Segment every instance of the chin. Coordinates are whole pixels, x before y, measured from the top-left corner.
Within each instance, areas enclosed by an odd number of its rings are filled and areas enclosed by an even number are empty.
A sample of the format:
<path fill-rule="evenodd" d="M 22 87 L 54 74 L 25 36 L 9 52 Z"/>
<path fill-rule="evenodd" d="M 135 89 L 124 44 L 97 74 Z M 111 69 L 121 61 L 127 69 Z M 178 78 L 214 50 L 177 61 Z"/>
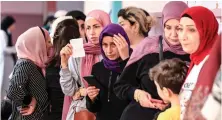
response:
<path fill-rule="evenodd" d="M 91 41 L 92 44 L 99 44 L 99 41 Z"/>
<path fill-rule="evenodd" d="M 192 54 L 193 53 L 192 50 L 191 50 L 187 48 L 183 48 L 183 51 L 189 54 Z"/>
<path fill-rule="evenodd" d="M 111 57 L 113 58 L 109 57 L 107 58 L 110 60 L 116 60 L 118 58 L 115 57 Z"/>

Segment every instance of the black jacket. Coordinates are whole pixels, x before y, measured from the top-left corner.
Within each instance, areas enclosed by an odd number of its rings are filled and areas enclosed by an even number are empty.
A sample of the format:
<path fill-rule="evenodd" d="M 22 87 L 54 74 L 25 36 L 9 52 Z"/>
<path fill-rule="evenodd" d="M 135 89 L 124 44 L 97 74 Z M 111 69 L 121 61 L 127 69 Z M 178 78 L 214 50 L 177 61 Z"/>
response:
<path fill-rule="evenodd" d="M 86 100 L 87 100 L 86 105 L 88 110 L 94 113 L 96 113 L 96 120 L 119 120 L 123 111 L 128 104 L 130 102 L 126 100 L 121 100 L 114 94 L 113 90 L 113 86 L 116 81 L 117 78 L 120 74 L 107 69 L 107 68 L 104 67 L 103 61 L 96 64 L 92 67 L 92 75 L 94 75 L 98 81 L 99 80 L 104 87 L 104 89 L 100 90 L 100 92 L 93 104 L 92 102 L 87 95 Z M 128 59 L 121 63 L 121 68 L 124 68 L 128 60 Z"/>
<path fill-rule="evenodd" d="M 114 86 L 114 90 L 117 96 L 121 99 L 126 100 L 130 100 L 131 102 L 126 108 L 123 113 L 121 119 L 122 120 L 152 120 L 154 116 L 159 110 L 148 108 L 141 107 L 139 103 L 137 103 L 134 99 L 134 93 L 135 89 L 141 89 L 149 93 L 152 97 L 152 98 L 159 99 L 161 98 L 158 95 L 156 87 L 153 81 L 151 81 L 148 75 L 149 69 L 159 63 L 159 54 L 157 53 L 151 53 L 153 54 L 148 54 L 146 55 L 136 62 L 126 67 L 122 73 L 118 80 Z M 168 51 L 167 51 L 163 53 L 163 59 L 179 58 L 185 61 L 190 61 L 189 56 L 190 55 L 178 55 Z"/>

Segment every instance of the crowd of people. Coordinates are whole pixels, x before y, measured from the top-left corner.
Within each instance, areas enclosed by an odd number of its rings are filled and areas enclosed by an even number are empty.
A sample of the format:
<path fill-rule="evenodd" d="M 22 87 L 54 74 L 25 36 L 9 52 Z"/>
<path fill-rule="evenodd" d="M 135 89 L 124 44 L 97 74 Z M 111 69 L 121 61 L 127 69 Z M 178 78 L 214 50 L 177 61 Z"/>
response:
<path fill-rule="evenodd" d="M 0 41 L 1 39 L 0 56 L 0 63 L 1 101 L 1 116 L 2 120 L 106 120 L 206 120 L 210 118 L 219 119 L 221 115 L 221 91 L 221 36 L 218 30 L 219 24 L 211 10 L 201 6 L 188 7 L 187 4 L 181 1 L 171 1 L 166 4 L 162 11 L 162 35 L 148 35 L 155 25 L 155 19 L 146 11 L 140 8 L 131 6 L 131 7 L 122 8 L 117 14 L 118 20 L 118 24 L 112 23 L 109 14 L 102 10 L 92 10 L 86 15 L 82 12 L 77 10 L 68 12 L 64 11 L 59 11 L 53 16 L 49 16 L 42 27 L 34 26 L 30 28 L 18 37 L 15 45 L 13 47 L 11 33 L 15 27 L 15 19 L 11 16 L 4 17 L 1 22 Z M 69 40 L 82 38 L 85 57 L 72 57 L 77 54 Z M 87 82 L 85 76 L 91 76 L 101 87 L 93 86 Z M 213 112 L 212 109 L 218 109 Z"/>

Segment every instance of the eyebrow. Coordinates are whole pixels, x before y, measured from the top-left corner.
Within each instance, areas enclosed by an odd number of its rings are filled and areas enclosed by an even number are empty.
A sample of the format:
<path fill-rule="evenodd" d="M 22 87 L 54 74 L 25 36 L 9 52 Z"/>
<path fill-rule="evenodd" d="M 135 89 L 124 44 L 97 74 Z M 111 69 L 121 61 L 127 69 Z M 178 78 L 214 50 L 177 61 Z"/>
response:
<path fill-rule="evenodd" d="M 98 24 L 94 24 L 92 26 L 101 26 Z M 87 27 L 88 27 L 92 25 L 87 25 Z"/>
<path fill-rule="evenodd" d="M 190 27 L 195 26 L 193 25 L 184 25 Z M 180 24 L 179 24 L 179 26 L 184 26 Z"/>

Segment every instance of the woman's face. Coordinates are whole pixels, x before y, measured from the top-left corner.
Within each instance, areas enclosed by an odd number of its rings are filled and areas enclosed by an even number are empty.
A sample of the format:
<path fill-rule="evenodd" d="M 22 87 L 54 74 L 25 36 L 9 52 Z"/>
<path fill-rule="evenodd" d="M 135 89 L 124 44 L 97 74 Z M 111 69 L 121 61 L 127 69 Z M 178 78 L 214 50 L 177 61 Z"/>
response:
<path fill-rule="evenodd" d="M 46 44 L 47 54 L 50 55 L 51 54 L 51 50 L 52 46 L 53 46 L 51 41 L 51 37 L 47 37 L 49 38 L 45 40 Z"/>
<path fill-rule="evenodd" d="M 165 21 L 164 30 L 164 34 L 167 41 L 172 45 L 176 45 L 180 44 L 178 37 L 177 31 L 178 29 L 179 24 L 179 20 L 175 19 L 172 19 L 168 20 L 166 23 Z"/>
<path fill-rule="evenodd" d="M 85 20 L 86 31 L 86 35 L 89 41 L 90 42 L 94 44 L 98 44 L 99 42 L 99 37 L 101 32 L 103 28 L 103 27 L 100 22 L 99 22 L 95 19 L 93 18 L 88 19 L 86 22 Z"/>
<path fill-rule="evenodd" d="M 102 46 L 104 52 L 107 58 L 111 60 L 115 60 L 119 58 L 120 57 L 119 52 L 114 42 L 113 41 L 113 37 L 107 36 L 106 35 L 103 39 Z"/>
<path fill-rule="evenodd" d="M 14 22 L 8 29 L 10 32 L 14 31 L 16 28 L 16 26 Z"/>
<path fill-rule="evenodd" d="M 182 46 L 184 51 L 190 54 L 191 54 L 197 51 L 200 44 L 200 36 L 195 24 L 193 20 L 187 17 L 182 17 L 180 20 L 178 32 L 179 40 Z"/>
<path fill-rule="evenodd" d="M 118 21 L 119 25 L 123 27 L 123 28 L 127 34 L 129 38 L 130 39 L 131 39 L 135 36 L 135 32 L 133 31 L 135 31 L 135 27 L 132 26 L 128 20 L 122 19 L 124 18 L 120 16 L 118 19 Z"/>

